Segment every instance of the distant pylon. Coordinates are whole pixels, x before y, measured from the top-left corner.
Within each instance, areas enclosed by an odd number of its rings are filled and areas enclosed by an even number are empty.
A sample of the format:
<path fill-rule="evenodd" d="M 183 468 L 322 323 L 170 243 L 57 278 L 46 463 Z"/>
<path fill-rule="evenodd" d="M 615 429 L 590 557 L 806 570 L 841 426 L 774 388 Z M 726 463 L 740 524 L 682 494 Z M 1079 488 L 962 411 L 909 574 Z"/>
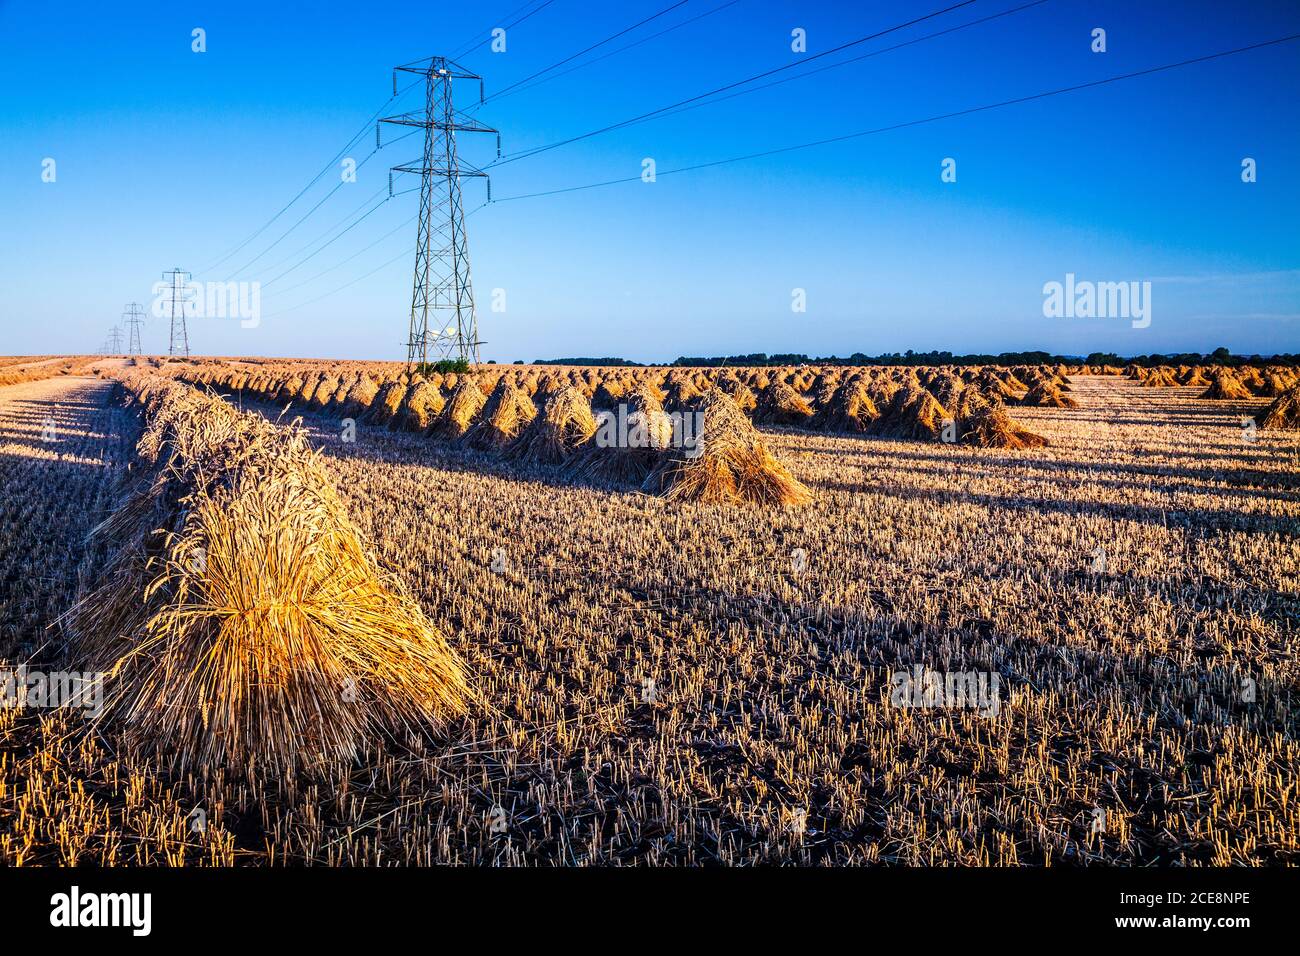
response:
<path fill-rule="evenodd" d="M 142 349 L 140 333 L 140 328 L 143 323 L 144 314 L 143 307 L 138 303 L 133 302 L 125 305 L 122 317 L 128 329 L 128 342 L 127 353 L 134 355 L 142 354 Z"/>
<path fill-rule="evenodd" d="M 456 131 L 497 133 L 500 156 L 500 136 L 495 130 L 453 109 L 453 79 L 479 80 L 482 103 L 482 78 L 444 57 L 433 57 L 395 68 L 393 80 L 396 96 L 398 72 L 416 74 L 425 77 L 425 109 L 381 119 L 382 123 L 424 128 L 425 132 L 422 159 L 391 168 L 393 172 L 417 172 L 421 174 L 420 207 L 407 354 L 408 364 L 428 362 L 431 352 L 435 358 L 460 358 L 472 363 L 479 362 L 479 340 L 460 188 L 461 177 L 487 177 L 487 173 L 458 158 L 455 137 Z M 381 126 L 377 125 L 376 139 L 379 146 Z M 392 195 L 392 172 L 388 194 Z"/>
<path fill-rule="evenodd" d="M 177 267 L 162 274 L 164 280 L 170 279 L 170 338 L 168 355 L 189 358 L 189 350 L 185 314 L 185 309 L 188 299 L 188 291 L 187 284 L 191 275 Z"/>
<path fill-rule="evenodd" d="M 121 329 L 115 325 L 109 330 L 108 349 L 108 354 L 113 355 L 121 354 Z"/>

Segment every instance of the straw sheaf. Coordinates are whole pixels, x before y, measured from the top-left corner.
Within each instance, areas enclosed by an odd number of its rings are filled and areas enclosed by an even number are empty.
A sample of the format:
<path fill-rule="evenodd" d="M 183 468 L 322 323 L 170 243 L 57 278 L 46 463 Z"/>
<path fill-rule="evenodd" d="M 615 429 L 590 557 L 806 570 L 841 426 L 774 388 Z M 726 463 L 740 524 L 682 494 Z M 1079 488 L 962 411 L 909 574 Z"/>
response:
<path fill-rule="evenodd" d="M 1047 439 L 1025 429 L 1013 420 L 1005 408 L 1000 405 L 988 405 L 962 420 L 961 443 L 980 447 L 1020 449 L 1043 447 L 1048 444 Z"/>
<path fill-rule="evenodd" d="M 498 384 L 489 397 L 479 418 L 458 441 L 469 447 L 485 451 L 501 449 L 513 441 L 526 426 L 536 418 L 537 410 L 532 400 L 521 388 L 503 379 Z"/>
<path fill-rule="evenodd" d="M 1166 369 L 1158 369 L 1149 373 L 1143 380 L 1143 387 L 1156 388 L 1170 388 L 1175 387 L 1179 384 L 1173 375 L 1172 370 Z"/>
<path fill-rule="evenodd" d="M 1078 401 L 1045 381 L 1033 386 L 1021 401 L 1021 405 L 1041 407 L 1078 408 Z"/>
<path fill-rule="evenodd" d="M 595 441 L 586 442 L 565 468 L 568 477 L 580 480 L 594 480 L 625 484 L 641 484 L 655 466 L 663 452 L 671 446 L 674 438 L 674 426 L 653 388 L 644 383 L 635 388 L 624 401 L 629 446 L 600 447 Z M 610 409 L 603 412 L 613 416 L 616 424 L 618 411 Z"/>
<path fill-rule="evenodd" d="M 815 427 L 827 431 L 857 433 L 865 432 L 881 414 L 869 395 L 866 387 L 857 381 L 851 381 L 835 388 L 829 400 L 819 409 L 813 423 Z"/>
<path fill-rule="evenodd" d="M 1202 396 L 1206 399 L 1219 400 L 1240 400 L 1253 398 L 1252 394 L 1235 376 L 1225 370 L 1221 370 L 1214 375 L 1212 382 Z"/>
<path fill-rule="evenodd" d="M 1255 417 L 1259 427 L 1265 429 L 1300 429 L 1300 386 L 1294 386 L 1279 396 Z"/>
<path fill-rule="evenodd" d="M 357 416 L 367 413 L 379 390 L 379 386 L 368 375 L 363 372 L 347 391 L 341 403 L 341 410 L 344 415 Z"/>
<path fill-rule="evenodd" d="M 1189 367 L 1176 376 L 1176 380 L 1182 385 L 1188 387 L 1207 387 L 1211 385 L 1211 381 L 1204 375 L 1203 370 L 1199 367 Z"/>
<path fill-rule="evenodd" d="M 1263 377 L 1263 382 L 1256 390 L 1256 394 L 1263 397 L 1278 397 L 1292 389 L 1296 385 L 1295 378 L 1279 371 L 1269 370 Z"/>
<path fill-rule="evenodd" d="M 939 437 L 945 420 L 951 418 L 949 412 L 927 391 L 918 385 L 909 384 L 895 394 L 888 407 L 869 429 L 872 434 L 888 437 L 912 439 L 934 439 Z"/>
<path fill-rule="evenodd" d="M 207 775 L 223 767 L 263 780 L 297 771 L 342 772 L 364 746 L 382 736 L 402 738 L 438 730 L 467 710 L 469 692 L 462 664 L 396 579 L 380 570 L 299 427 L 278 428 L 182 385 L 141 389 L 148 425 L 139 450 L 145 476 L 96 535 L 112 554 L 106 572 L 65 617 L 74 650 L 89 669 L 107 671 L 109 692 L 101 719 L 119 725 L 129 745 L 156 755 L 177 771 Z"/>
<path fill-rule="evenodd" d="M 445 408 L 446 402 L 438 388 L 425 380 L 420 380 L 408 388 L 396 413 L 389 421 L 389 428 L 420 432 L 427 430 Z"/>
<path fill-rule="evenodd" d="M 433 422 L 428 434 L 454 439 L 459 438 L 467 432 L 488 400 L 473 379 L 460 375 L 451 397 L 442 412 Z M 455 373 L 449 373 L 445 379 L 456 378 Z"/>
<path fill-rule="evenodd" d="M 760 396 L 755 413 L 755 421 L 760 423 L 782 425 L 805 425 L 812 419 L 814 413 L 812 407 L 794 387 L 783 382 L 777 382 L 764 390 Z"/>
<path fill-rule="evenodd" d="M 506 450 L 507 457 L 546 464 L 563 464 L 568 462 L 585 443 L 589 442 L 596 431 L 597 425 L 588 398 L 574 386 L 566 386 L 547 400 L 543 410 Z"/>
<path fill-rule="evenodd" d="M 390 381 L 381 386 L 378 392 L 372 400 L 365 419 L 372 424 L 386 424 L 394 418 L 400 408 L 407 389 L 406 385 L 399 381 Z"/>
<path fill-rule="evenodd" d="M 756 430 L 731 399 L 718 388 L 706 392 L 698 407 L 700 426 L 696 448 L 675 448 L 664 455 L 643 483 L 642 490 L 673 500 L 713 503 L 798 506 L 812 501 L 811 492 L 788 472 L 764 444 Z"/>

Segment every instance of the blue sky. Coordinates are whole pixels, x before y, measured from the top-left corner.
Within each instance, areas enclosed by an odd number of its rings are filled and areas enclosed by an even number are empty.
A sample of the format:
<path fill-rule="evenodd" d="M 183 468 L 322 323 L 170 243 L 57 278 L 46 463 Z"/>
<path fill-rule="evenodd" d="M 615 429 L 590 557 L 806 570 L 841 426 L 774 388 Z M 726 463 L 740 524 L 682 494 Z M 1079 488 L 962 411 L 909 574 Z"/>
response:
<path fill-rule="evenodd" d="M 1300 351 L 1300 41 L 1016 106 L 658 179 L 509 202 L 508 197 L 639 175 L 647 156 L 664 170 L 935 116 L 1300 33 L 1300 6 L 1287 2 L 1092 2 L 1049 0 L 1033 8 L 800 79 L 493 167 L 493 202 L 467 219 L 485 359 L 615 355 L 646 361 L 728 353 L 1049 350 L 1059 352 Z M 416 192 L 385 201 L 389 167 L 418 157 L 418 136 L 379 150 L 346 185 L 333 168 L 238 254 L 225 258 L 309 182 L 390 97 L 393 65 L 468 49 L 458 62 L 483 75 L 489 95 L 667 7 L 673 0 L 554 1 L 506 32 L 506 53 L 491 52 L 486 31 L 509 22 L 522 3 L 219 3 L 45 4 L 0 0 L 0 278 L 5 290 L 2 353 L 93 352 L 131 299 L 149 305 L 161 271 L 180 265 L 200 279 L 262 282 L 261 322 L 251 329 L 232 319 L 191 319 L 191 345 L 196 353 L 404 359 L 415 237 Z M 589 131 L 803 58 L 952 4 L 953 0 L 864 3 L 693 0 L 560 69 L 570 68 L 698 16 L 664 35 L 488 104 L 475 115 L 501 130 L 506 155 Z M 1151 325 L 1137 329 L 1125 318 L 1045 318 L 1043 285 L 1070 273 L 1085 281 L 1151 281 Z M 1019 6 L 1024 0 L 983 0 L 771 79 L 781 79 Z M 461 136 L 461 155 L 482 166 L 495 157 L 493 138 Z M 143 330 L 146 351 L 166 350 L 166 323 L 152 318 Z M 371 204 L 378 209 L 308 261 L 305 257 Z M 465 182 L 466 209 L 484 203 L 483 182 Z M 346 156 L 365 160 L 376 142 L 368 130 Z M 384 108 L 390 114 L 420 105 L 414 91 Z M 1241 182 L 1242 158 L 1257 160 L 1258 181 Z M 792 29 L 807 31 L 807 54 L 791 51 Z M 207 52 L 191 52 L 193 28 L 206 30 Z M 943 159 L 956 159 L 957 182 L 941 182 Z M 807 312 L 792 312 L 792 289 L 805 289 Z M 1106 53 L 1091 52 L 1095 27 L 1106 29 Z M 477 84 L 462 84 L 457 104 L 477 100 Z M 55 159 L 56 181 L 42 182 L 44 159 Z M 505 311 L 491 311 L 495 289 L 504 290 Z"/>

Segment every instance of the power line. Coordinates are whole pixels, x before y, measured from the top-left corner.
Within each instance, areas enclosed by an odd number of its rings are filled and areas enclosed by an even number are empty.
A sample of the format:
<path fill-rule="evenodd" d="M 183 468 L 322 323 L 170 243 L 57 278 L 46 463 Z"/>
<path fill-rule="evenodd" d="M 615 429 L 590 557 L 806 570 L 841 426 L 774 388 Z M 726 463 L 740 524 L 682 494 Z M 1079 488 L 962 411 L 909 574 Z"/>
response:
<path fill-rule="evenodd" d="M 263 318 L 268 318 L 294 311 L 316 303 L 346 289 L 409 256 L 409 250 L 404 250 L 396 256 L 370 271 L 334 289 L 315 298 L 268 315 Z M 486 207 L 486 202 L 465 214 L 465 219 Z"/>
<path fill-rule="evenodd" d="M 690 0 L 678 0 L 678 2 L 672 4 L 668 7 L 643 19 L 632 25 L 621 30 L 590 45 L 577 53 L 571 55 L 545 68 L 530 75 L 488 98 L 490 100 L 503 95 L 507 95 L 511 92 L 519 92 L 524 85 L 530 81 L 543 76 L 558 67 L 570 62 L 586 53 L 596 49 L 632 31 L 645 24 L 665 15 L 673 10 L 682 6 Z M 757 76 L 731 84 L 714 91 L 692 98 L 692 100 L 702 99 L 715 94 L 721 90 L 728 89 L 751 82 L 755 79 L 788 69 L 794 66 L 802 66 L 807 64 L 811 60 L 816 59 L 853 46 L 882 35 L 914 24 L 918 22 L 938 16 L 951 10 L 975 2 L 975 0 L 962 0 L 964 1 L 955 5 L 885 30 L 850 42 L 800 61 L 796 64 L 792 64 L 767 71 Z M 344 183 L 340 183 L 332 190 L 303 216 L 259 254 L 251 259 L 224 281 L 228 281 L 232 278 L 252 265 L 264 255 L 280 243 L 285 238 L 295 230 L 341 188 Z M 536 148 L 506 159 L 499 159 L 489 164 L 489 167 L 504 163 L 511 162 L 564 144 L 565 143 L 559 143 L 548 146 Z M 710 15 L 733 4 L 736 0 L 731 0 L 731 2 L 709 11 L 667 29 L 657 34 L 642 39 L 638 43 L 647 41 L 670 31 L 702 17 Z M 633 119 L 606 129 L 611 129 L 637 122 L 644 118 L 679 107 L 683 104 L 674 104 L 657 111 L 653 114 L 648 114 L 644 117 Z M 543 4 L 513 22 L 517 23 L 538 12 L 549 4 Z M 319 173 L 308 187 L 318 181 L 321 176 L 333 166 L 334 160 L 330 160 L 332 161 Z M 376 150 L 372 150 L 358 165 L 358 169 L 373 156 Z M 412 133 L 408 133 L 384 145 L 389 145 L 417 131 L 413 130 Z M 354 135 L 353 139 L 340 153 L 345 152 L 358 137 Z M 586 138 L 589 135 L 596 135 L 594 133 L 575 138 L 576 139 Z M 615 50 L 605 56 L 611 56 L 620 51 Z M 313 243 L 309 243 L 301 251 L 305 251 Z M 628 49 L 637 44 L 632 44 L 621 49 Z M 401 92 L 404 93 L 412 87 L 408 86 Z M 573 69 L 579 68 L 586 64 L 580 64 Z M 1038 0 L 1038 2 L 1046 2 L 1046 0 Z M 294 201 L 302 195 L 300 192 L 299 197 L 295 197 Z M 279 212 L 273 220 L 279 217 Z M 546 82 L 544 79 L 539 82 Z M 284 259 L 281 263 L 288 260 Z M 564 141 L 571 142 L 575 140 Z"/>
<path fill-rule="evenodd" d="M 1078 92 L 1232 56 L 1294 41 L 1300 38 L 1300 34 L 1294 34 L 1254 44 L 1117 75 L 969 108 L 931 116 L 911 121 L 873 128 L 807 142 L 661 171 L 658 175 L 669 175 L 694 171 L 826 145 L 834 144 L 881 133 L 899 130 L 999 109 L 1074 92 Z M 1047 0 L 1036 0 L 1011 9 L 903 42 L 893 46 L 827 65 L 751 89 L 734 92 L 725 97 L 716 97 L 719 93 L 752 83 L 757 80 L 795 68 L 805 66 L 813 60 L 824 57 L 886 34 L 968 5 L 975 0 L 967 0 L 931 14 L 811 56 L 792 64 L 773 69 L 645 114 L 577 137 L 525 151 L 500 161 L 505 164 L 560 146 L 662 115 L 679 112 L 717 102 L 806 77 L 930 39 L 1016 13 L 1047 2 Z M 614 38 L 608 38 L 585 50 L 513 84 L 488 99 L 493 99 L 528 89 L 613 55 L 649 40 L 734 4 L 737 0 L 732 0 L 719 7 L 653 35 L 589 61 L 575 65 L 563 73 L 551 75 L 556 67 L 572 60 Z M 636 175 L 622 178 L 500 198 L 497 203 L 549 196 L 629 182 L 640 182 L 641 176 Z M 403 252 L 365 274 L 310 300 L 272 314 L 281 315 L 306 307 L 347 289 L 399 261 L 409 253 Z M 368 251 L 413 221 L 409 220 L 340 262 L 335 269 Z M 357 220 L 323 246 L 315 250 L 308 259 L 318 253 L 361 221 Z M 298 288 L 332 270 L 326 270 L 309 279 L 281 291 L 288 291 Z M 287 206 L 240 247 L 244 246 L 284 213 Z M 333 164 L 333 160 L 307 187 L 316 182 Z M 364 213 L 362 220 L 375 211 L 377 206 Z M 544 8 L 548 3 L 531 11 L 530 16 Z M 484 207 L 480 206 L 465 215 L 472 215 Z M 305 188 L 289 205 L 293 204 L 306 190 Z M 683 4 L 679 3 L 668 9 L 673 9 Z M 304 259 L 294 269 L 308 261 Z M 292 268 L 276 278 L 281 278 Z M 636 26 L 621 32 L 626 33 Z"/>
<path fill-rule="evenodd" d="M 677 0 L 677 2 L 585 48 L 533 74 L 505 87 L 488 99 L 499 97 L 520 86 L 578 58 L 654 20 L 659 18 L 684 5 L 691 0 Z"/>
<path fill-rule="evenodd" d="M 387 196 L 341 232 L 326 242 L 305 258 L 266 282 L 262 283 L 262 288 L 269 286 L 280 279 L 299 268 L 367 218 L 384 205 L 388 200 Z"/>
<path fill-rule="evenodd" d="M 333 228 L 336 228 L 351 219 L 354 220 L 350 223 L 339 232 L 314 250 L 294 265 L 266 283 L 262 283 L 262 289 L 300 267 L 316 255 L 370 216 L 374 212 L 385 204 L 390 199 L 395 198 L 420 189 L 420 186 L 416 186 L 409 189 L 400 191 L 392 194 L 374 206 L 368 209 L 364 209 L 387 188 L 392 187 L 382 187 L 361 204 L 359 207 L 347 216 L 338 224 Z M 301 253 L 307 250 L 319 240 L 313 240 L 313 242 L 309 243 L 292 256 L 286 257 L 272 269 L 276 268 Z M 306 283 L 304 281 L 288 288 L 290 289 L 297 288 Z M 361 213 L 360 217 L 353 219 L 353 218 L 357 213 Z M 324 235 L 328 235 L 333 229 L 326 231 Z M 289 291 L 286 289 L 276 290 L 279 292 Z M 350 257 L 343 262 L 351 261 L 349 260 L 354 257 Z M 415 217 L 407 222 L 413 222 Z"/>
<path fill-rule="evenodd" d="M 226 262 L 255 239 L 275 222 L 324 176 L 371 127 L 375 121 L 392 103 L 419 83 L 412 84 L 389 97 L 383 104 L 331 159 L 294 197 L 253 233 L 220 259 L 203 269 L 200 274 L 205 274 Z"/>
<path fill-rule="evenodd" d="M 284 257 L 272 265 L 264 266 L 261 272 L 271 272 L 309 251 L 314 246 L 324 238 L 342 227 L 346 232 L 346 224 L 352 222 L 356 216 L 369 209 L 374 201 L 384 194 L 388 186 L 384 184 L 332 226 L 327 229 L 319 236 L 311 240 L 291 254 Z"/>
<path fill-rule="evenodd" d="M 200 276 L 222 265 L 259 236 L 295 204 L 327 173 L 333 168 L 373 125 L 378 118 L 397 100 L 421 83 L 417 80 L 400 91 L 396 91 L 376 110 L 347 142 L 295 196 L 249 236 L 223 256 L 200 271 Z M 545 0 L 541 5 L 510 23 L 508 27 L 516 26 L 552 4 L 555 0 Z M 515 16 L 536 1 L 530 0 L 508 16 Z M 478 40 L 466 45 L 470 49 Z"/>
<path fill-rule="evenodd" d="M 856 39 L 798 61 L 768 70 L 750 77 L 729 83 L 717 88 L 620 122 L 612 124 L 569 138 L 529 149 L 497 161 L 491 165 L 503 165 L 644 121 L 680 107 L 750 83 L 787 70 L 801 67 L 813 61 L 948 13 L 954 10 L 973 4 L 977 0 L 961 0 L 959 2 L 933 12 Z"/>
<path fill-rule="evenodd" d="M 1300 34 L 1293 34 L 1258 43 L 1109 77 L 914 120 L 855 132 L 808 142 L 662 171 L 657 175 L 669 175 L 694 171 L 801 150 L 994 110 L 1037 100 L 1103 86 L 1232 56 L 1294 41 L 1300 38 Z M 642 180 L 639 175 L 500 198 L 494 202 L 504 202 L 555 195 Z M 1047 0 L 1038 1 L 903 43 L 888 49 L 895 49 L 1027 9 Z M 310 305 L 345 289 L 400 259 L 400 255 L 371 272 L 321 296 L 276 314 L 280 314 Z M 391 232 L 339 264 L 344 264 L 387 238 Z M 819 69 L 825 70 L 844 64 L 839 62 Z M 860 59 L 886 51 L 881 50 L 854 59 Z M 481 205 L 467 215 L 483 209 Z"/>
<path fill-rule="evenodd" d="M 514 89 L 509 92 L 499 92 L 488 97 L 488 101 L 493 101 L 535 88 L 539 86 L 622 53 L 702 19 L 711 16 L 737 4 L 741 0 L 728 0 L 715 8 L 689 18 L 662 30 L 589 60 L 575 65 L 566 70 L 537 80 L 526 86 Z M 520 84 L 514 84 L 517 88 Z M 471 105 L 471 109 L 477 108 Z"/>
<path fill-rule="evenodd" d="M 706 102 L 698 102 L 692 105 L 683 106 L 671 112 L 683 112 L 687 110 L 709 105 L 732 97 L 744 95 L 751 92 L 755 92 L 782 83 L 791 81 L 813 75 L 815 73 L 831 69 L 897 49 L 904 46 L 910 45 L 980 24 L 1031 8 L 1032 7 L 1048 2 L 1048 0 L 1033 0 L 1033 2 L 971 21 L 967 23 L 961 24 L 895 45 L 881 50 L 873 51 L 860 57 L 857 57 L 837 63 L 831 64 L 796 76 L 781 80 L 755 88 L 751 90 L 741 90 L 730 95 Z M 522 92 L 521 85 L 533 77 L 540 76 L 549 72 L 557 66 L 570 61 L 585 52 L 595 49 L 618 37 L 627 33 L 641 25 L 665 14 L 687 2 L 687 0 L 681 0 L 681 2 L 675 4 L 655 14 L 640 21 L 636 24 L 598 42 L 589 46 L 579 53 L 566 58 L 516 83 L 506 89 L 512 92 Z M 648 37 L 643 38 L 630 45 L 623 47 L 618 50 L 611 51 L 604 56 L 588 62 L 576 65 L 569 72 L 598 61 L 600 59 L 615 55 L 622 51 L 655 38 L 701 18 L 714 14 L 727 7 L 735 4 L 739 0 L 730 0 L 730 2 L 724 4 L 659 32 Z M 284 275 L 294 270 L 331 244 L 343 234 L 359 223 L 360 219 L 345 228 L 344 230 L 311 253 L 307 257 L 297 264 L 271 281 L 276 281 Z M 308 250 L 318 240 L 313 240 L 296 253 L 281 260 L 272 269 L 276 268 L 298 255 Z M 419 130 L 412 130 L 411 132 L 398 137 L 385 145 L 389 145 L 415 133 Z M 502 92 L 486 98 L 491 100 L 502 95 L 511 95 L 509 93 Z M 556 77 L 552 76 L 543 79 L 532 85 L 538 85 Z M 836 51 L 832 50 L 820 54 L 816 54 L 814 58 L 826 55 Z M 362 217 L 363 219 L 374 211 L 374 207 L 365 213 Z M 799 66 L 806 65 L 808 61 L 807 59 L 800 61 Z M 862 41 L 856 40 L 845 46 L 851 46 Z M 372 195 L 371 200 L 362 203 L 362 209 L 374 198 Z M 290 231 L 295 228 L 303 221 L 301 219 Z M 476 109 L 481 104 L 476 104 L 470 109 Z M 407 190 L 402 193 L 395 194 L 399 195 L 415 190 Z M 309 215 L 315 211 L 315 207 L 307 213 Z M 249 265 L 256 261 L 256 259 L 250 261 Z M 350 214 L 345 220 L 350 217 L 355 214 Z M 839 47 L 835 50 L 843 49 L 843 47 Z M 340 187 L 336 186 L 334 192 Z M 316 206 L 323 204 L 324 200 Z M 308 216 L 303 216 L 304 221 Z M 509 197 L 512 198 L 522 198 L 520 197 Z M 329 230 L 324 234 L 328 235 Z M 785 70 L 783 66 L 780 70 Z M 268 285 L 271 283 L 266 283 L 263 285 Z M 931 16 L 938 15 L 933 13 Z M 365 157 L 368 160 L 370 156 Z M 269 248 L 263 252 L 269 251 Z M 488 165 L 496 165 L 494 163 Z"/>
<path fill-rule="evenodd" d="M 335 271 L 376 246 L 380 243 L 406 228 L 419 218 L 417 213 L 363 248 L 351 254 L 344 259 L 304 280 L 293 285 L 276 290 L 276 294 L 283 294 L 308 284 L 323 276 Z M 414 187 L 413 191 L 420 187 Z"/>
<path fill-rule="evenodd" d="M 512 85 L 512 88 L 516 88 L 527 82 L 579 57 L 586 53 L 598 48 L 636 29 L 641 26 L 654 20 L 689 2 L 689 0 L 679 0 L 679 1 L 662 10 L 643 19 L 632 25 L 621 30 L 614 34 L 586 47 L 585 49 L 567 57 L 523 79 Z M 321 245 L 289 269 L 286 270 L 267 282 L 263 283 L 263 288 L 278 280 L 307 262 L 316 255 L 358 224 L 376 210 L 379 206 L 375 206 L 367 211 L 358 219 L 353 222 L 332 238 Z M 239 270 L 235 270 L 237 274 L 254 263 L 282 240 L 318 209 L 326 201 L 339 189 L 342 184 L 339 184 L 328 194 L 301 218 L 301 219 L 256 257 L 248 262 Z M 690 19 L 651 36 L 636 42 L 644 42 L 657 36 L 661 35 L 695 20 L 709 15 L 734 4 L 737 0 L 730 0 L 730 2 L 725 3 L 721 6 Z M 317 240 L 312 240 L 291 256 L 286 257 L 270 268 L 274 269 L 287 262 L 309 249 Z M 545 3 L 540 6 L 519 17 L 511 23 L 507 24 L 507 28 L 511 27 L 521 22 L 528 17 L 538 12 L 550 3 Z M 413 129 L 412 131 L 397 137 L 384 144 L 386 147 L 419 131 L 418 129 Z M 525 4 L 524 6 L 516 9 L 510 16 L 514 16 L 531 4 Z M 372 153 L 362 160 L 362 165 L 373 156 L 373 150 Z M 395 194 L 399 196 L 414 190 L 406 190 Z M 363 208 L 374 198 L 372 195 L 371 199 L 363 203 L 361 208 Z M 615 50 L 605 56 L 611 56 L 621 51 Z M 476 104 L 470 109 L 475 109 L 483 104 Z M 345 216 L 345 221 L 356 213 Z M 637 44 L 633 44 L 621 49 L 627 49 Z M 332 162 L 322 173 L 332 167 Z M 489 100 L 500 94 L 494 94 L 494 97 L 488 97 Z M 328 235 L 331 230 L 327 230 L 325 235 Z M 489 36 L 491 31 L 485 31 Z M 588 64 L 580 64 L 578 68 L 583 65 Z M 352 138 L 355 141 L 357 137 Z M 410 89 L 409 85 L 406 89 Z M 357 168 L 360 168 L 360 163 Z M 597 59 L 603 59 L 603 57 Z"/>
<path fill-rule="evenodd" d="M 367 273 L 339 287 L 310 300 L 277 312 L 271 313 L 263 318 L 269 318 L 288 313 L 316 303 L 346 289 L 403 259 L 407 258 L 409 254 L 405 249 L 401 253 Z"/>
<path fill-rule="evenodd" d="M 485 37 L 491 37 L 493 28 L 478 33 L 475 38 L 461 48 L 457 53 L 453 54 L 452 59 L 458 59 L 470 55 Z M 508 30 L 513 28 L 551 5 L 555 0 L 546 0 L 535 9 L 525 14 L 512 22 L 501 24 L 500 28 Z M 536 0 L 530 0 L 507 16 L 507 18 L 515 16 Z"/>
<path fill-rule="evenodd" d="M 1154 74 L 1256 50 L 1300 39 L 1300 33 L 1282 37 L 1242 47 L 1110 77 L 924 118 L 783 147 L 657 172 L 657 177 L 693 171 L 825 145 L 842 142 L 871 135 L 903 129 L 993 110 Z M 611 180 L 495 199 L 495 203 L 542 197 L 624 183 L 641 181 L 640 175 Z"/>
<path fill-rule="evenodd" d="M 1031 0 L 1031 2 L 970 21 L 837 62 L 824 65 L 794 76 L 779 79 L 747 89 L 740 90 L 703 102 L 694 103 L 664 114 L 666 116 L 676 115 L 698 108 L 715 105 L 724 101 L 758 92 L 865 60 L 1008 16 L 1045 4 L 1052 0 Z"/>
<path fill-rule="evenodd" d="M 341 179 L 335 186 L 298 220 L 268 246 L 241 267 L 235 270 L 223 281 L 229 281 L 244 271 L 274 248 L 320 208 L 343 186 L 348 185 L 347 181 Z M 359 171 L 380 149 L 376 147 L 354 167 Z"/>
<path fill-rule="evenodd" d="M 339 158 L 359 140 L 365 129 L 364 128 L 351 139 L 293 199 L 255 233 L 229 254 L 209 268 L 212 268 L 227 260 L 281 216 L 291 206 L 309 190 L 324 174 L 332 169 Z M 254 264 L 286 238 L 323 205 L 346 183 L 341 181 L 298 220 L 261 252 L 235 271 L 223 281 L 229 281 Z M 394 93 L 380 110 L 373 114 L 368 122 L 373 123 L 387 107 L 391 103 L 422 82 L 417 80 Z M 311 258 L 328 245 L 355 226 L 360 219 L 345 228 L 336 236 L 317 249 L 292 268 L 269 281 L 274 282 Z M 509 23 L 507 27 L 512 27 L 522 22 L 551 4 L 555 0 L 548 0 L 539 6 Z M 313 239 L 295 253 L 281 260 L 269 268 L 274 269 L 310 248 L 317 240 Z M 409 132 L 400 135 L 383 144 L 384 147 L 390 146 L 420 131 L 419 129 L 414 129 Z M 354 167 L 358 170 L 373 157 L 380 147 L 377 146 Z M 514 16 L 529 6 L 531 2 L 516 9 L 510 16 Z M 360 217 L 363 219 L 375 210 L 373 208 Z M 327 236 L 336 226 L 324 232 Z M 371 200 L 366 200 L 361 206 L 367 205 Z M 344 219 L 350 218 L 354 213 Z"/>

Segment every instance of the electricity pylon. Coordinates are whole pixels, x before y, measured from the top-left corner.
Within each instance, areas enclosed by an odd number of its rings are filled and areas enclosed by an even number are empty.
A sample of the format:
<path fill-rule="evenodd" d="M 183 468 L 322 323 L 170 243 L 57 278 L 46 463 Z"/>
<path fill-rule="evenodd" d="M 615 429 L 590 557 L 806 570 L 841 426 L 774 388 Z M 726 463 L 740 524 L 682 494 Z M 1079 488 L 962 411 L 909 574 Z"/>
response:
<path fill-rule="evenodd" d="M 191 274 L 177 268 L 162 274 L 164 280 L 170 279 L 170 338 L 168 355 L 179 355 L 185 358 L 189 358 L 189 350 L 185 314 L 185 307 L 188 301 L 188 282 Z"/>
<path fill-rule="evenodd" d="M 108 354 L 113 355 L 121 354 L 121 330 L 118 326 L 114 326 L 109 330 L 108 347 Z"/>
<path fill-rule="evenodd" d="M 459 79 L 478 80 L 483 101 L 482 78 L 444 57 L 433 57 L 393 69 L 394 96 L 397 91 L 397 73 L 409 73 L 425 77 L 425 109 L 380 119 L 376 132 L 377 148 L 383 123 L 421 128 L 425 129 L 422 159 L 391 168 L 389 192 L 392 196 L 392 172 L 417 172 L 421 174 L 420 205 L 407 357 L 408 364 L 429 362 L 430 352 L 437 358 L 459 358 L 476 364 L 479 360 L 479 341 L 459 180 L 468 177 L 487 178 L 487 173 L 458 157 L 455 136 L 457 132 L 497 133 L 500 156 L 499 132 L 458 111 L 453 106 L 453 81 Z"/>
<path fill-rule="evenodd" d="M 137 355 L 142 354 L 140 330 L 143 323 L 144 314 L 143 307 L 138 303 L 133 302 L 125 305 L 122 317 L 128 329 L 128 345 L 127 350 L 128 354 Z"/>

